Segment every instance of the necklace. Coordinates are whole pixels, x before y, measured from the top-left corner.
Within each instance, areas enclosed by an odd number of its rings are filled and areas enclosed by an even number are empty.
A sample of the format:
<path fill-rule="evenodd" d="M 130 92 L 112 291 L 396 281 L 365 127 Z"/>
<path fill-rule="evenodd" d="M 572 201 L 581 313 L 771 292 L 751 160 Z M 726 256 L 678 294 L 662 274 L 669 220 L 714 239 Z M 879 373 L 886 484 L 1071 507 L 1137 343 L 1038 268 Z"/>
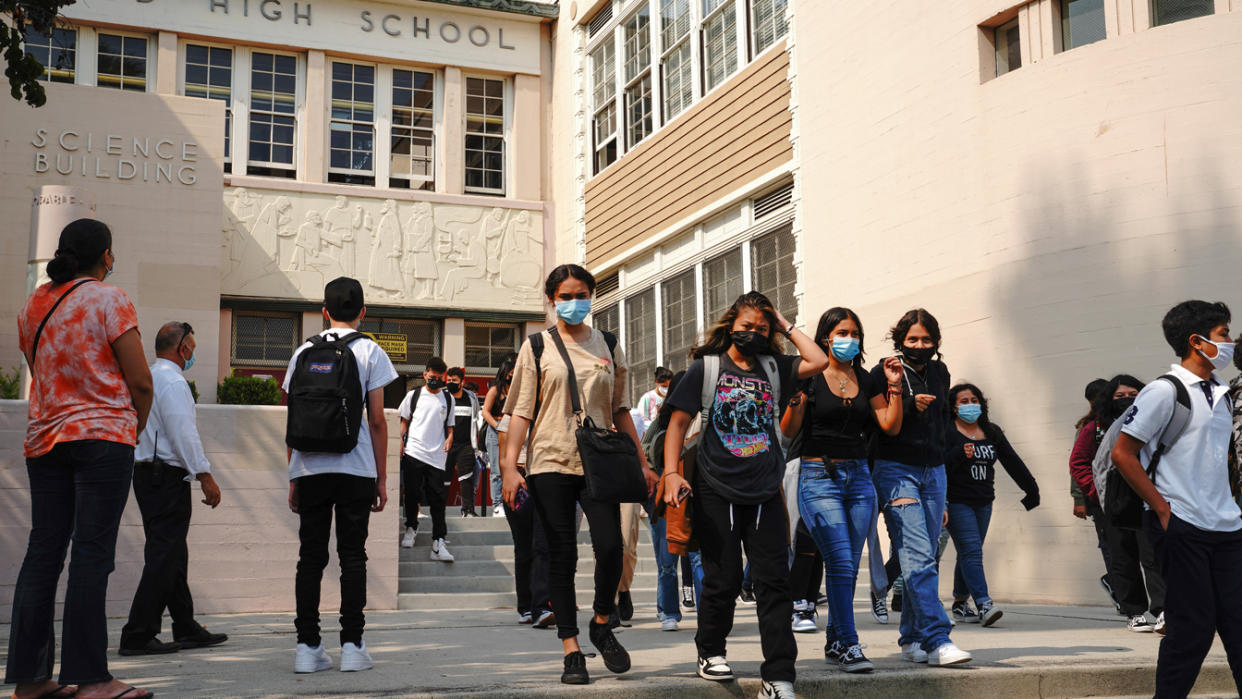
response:
<path fill-rule="evenodd" d="M 845 375 L 835 376 L 832 377 L 838 381 L 840 396 L 844 399 L 847 388 L 850 384 L 850 378 L 848 374 Z"/>

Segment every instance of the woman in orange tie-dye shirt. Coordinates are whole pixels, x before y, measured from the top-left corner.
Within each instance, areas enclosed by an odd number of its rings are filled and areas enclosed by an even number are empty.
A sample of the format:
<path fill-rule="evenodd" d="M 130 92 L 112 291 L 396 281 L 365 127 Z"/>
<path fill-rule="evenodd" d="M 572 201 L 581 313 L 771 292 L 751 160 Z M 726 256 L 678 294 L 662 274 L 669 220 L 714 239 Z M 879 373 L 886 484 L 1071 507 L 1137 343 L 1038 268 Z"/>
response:
<path fill-rule="evenodd" d="M 144 357 L 134 306 L 120 288 L 103 283 L 115 264 L 111 232 L 105 224 L 92 219 L 78 219 L 63 229 L 55 258 L 46 266 L 51 282 L 34 290 L 18 317 L 20 346 L 32 374 L 25 452 L 31 497 L 31 534 L 15 590 L 5 683 L 17 683 L 15 698 L 71 696 L 75 688 L 80 699 L 106 698 L 143 699 L 153 695 L 114 679 L 108 671 L 105 606 L 108 578 L 113 568 L 118 527 L 130 490 L 137 437 L 143 428 L 152 400 L 151 376 Z M 55 643 L 53 621 L 57 585 L 70 540 L 73 544 L 64 609 L 59 683 L 52 679 Z"/>

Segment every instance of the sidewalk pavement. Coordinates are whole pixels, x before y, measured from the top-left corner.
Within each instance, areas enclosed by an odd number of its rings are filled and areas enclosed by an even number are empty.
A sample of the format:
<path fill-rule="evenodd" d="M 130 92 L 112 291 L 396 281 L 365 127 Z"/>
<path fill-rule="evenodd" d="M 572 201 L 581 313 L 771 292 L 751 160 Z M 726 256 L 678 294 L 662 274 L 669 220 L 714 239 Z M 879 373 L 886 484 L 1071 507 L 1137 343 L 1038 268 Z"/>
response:
<path fill-rule="evenodd" d="M 168 655 L 123 658 L 110 651 L 111 672 L 125 681 L 153 690 L 161 697 L 411 697 L 461 695 L 497 697 L 586 696 L 603 698 L 756 696 L 761 655 L 754 607 L 739 606 L 728 655 L 740 682 L 717 684 L 696 677 L 694 642 L 695 613 L 687 611 L 679 632 L 661 632 L 653 605 L 639 605 L 632 628 L 622 629 L 618 637 L 631 654 L 634 668 L 623 676 L 609 673 L 598 658 L 587 659 L 593 683 L 587 688 L 560 685 L 561 651 L 555 632 L 518 625 L 513 610 L 392 611 L 367 613 L 366 642 L 377 666 L 362 673 L 327 672 L 298 676 L 291 672 L 296 641 L 291 614 L 207 615 L 199 619 L 212 631 L 228 633 L 231 641 L 221 646 Z M 860 635 L 877 670 L 871 675 L 847 675 L 823 662 L 823 617 L 817 634 L 797 634 L 799 649 L 797 693 L 801 697 L 1040 697 L 1152 695 L 1159 635 L 1131 633 L 1111 608 L 1010 605 L 994 628 L 960 624 L 953 632 L 953 641 L 974 654 L 974 662 L 953 668 L 932 668 L 900 660 L 896 614 L 887 626 L 878 625 L 861 602 L 856 611 Z M 1237 696 L 1218 640 L 1201 673 L 1196 695 Z M 324 644 L 335 661 L 339 659 L 335 614 L 325 614 Z M 110 619 L 110 637 L 115 643 L 124 620 Z M 8 626 L 0 626 L 0 653 L 7 655 Z M 583 634 L 584 652 L 593 652 Z M 578 621 L 585 630 L 588 611 Z"/>

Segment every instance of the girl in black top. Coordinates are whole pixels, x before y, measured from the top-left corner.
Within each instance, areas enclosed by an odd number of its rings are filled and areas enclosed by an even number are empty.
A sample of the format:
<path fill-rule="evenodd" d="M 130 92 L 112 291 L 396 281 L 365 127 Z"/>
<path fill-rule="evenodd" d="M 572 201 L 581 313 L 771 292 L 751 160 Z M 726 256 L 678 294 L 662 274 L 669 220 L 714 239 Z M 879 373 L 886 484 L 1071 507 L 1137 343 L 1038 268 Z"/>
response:
<path fill-rule="evenodd" d="M 1000 428 L 990 422 L 986 399 L 979 388 L 969 383 L 953 386 L 949 392 L 949 401 L 955 412 L 953 427 L 947 434 L 945 460 L 948 485 L 948 528 L 957 552 L 952 611 L 955 620 L 990 626 L 1002 616 L 1002 611 L 993 604 L 989 595 L 983 567 L 982 545 L 987 533 L 994 497 L 995 464 L 998 460 L 1026 495 L 1021 502 L 1028 511 L 1039 505 L 1039 492 L 1034 477 L 1010 444 Z M 978 612 L 970 608 L 967 596 L 974 597 Z"/>

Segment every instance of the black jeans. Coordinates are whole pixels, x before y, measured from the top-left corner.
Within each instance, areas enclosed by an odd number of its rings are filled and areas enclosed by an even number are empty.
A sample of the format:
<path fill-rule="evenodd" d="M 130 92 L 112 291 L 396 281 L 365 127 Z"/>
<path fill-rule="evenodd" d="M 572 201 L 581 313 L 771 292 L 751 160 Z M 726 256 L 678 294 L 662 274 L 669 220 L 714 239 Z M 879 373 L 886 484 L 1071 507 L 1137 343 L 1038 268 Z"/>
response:
<path fill-rule="evenodd" d="M 585 477 L 554 473 L 544 473 L 528 476 L 527 483 L 535 510 L 546 535 L 549 552 L 549 596 L 558 627 L 558 639 L 578 637 L 575 578 L 578 556 L 576 506 L 580 504 L 588 521 L 595 560 L 593 612 L 599 616 L 609 616 L 614 610 L 616 593 L 622 576 L 623 554 L 619 506 L 594 500 L 586 494 Z"/>
<path fill-rule="evenodd" d="M 1104 564 L 1106 577 L 1111 585 L 1111 556 L 1108 543 L 1107 526 L 1105 522 L 1105 516 L 1101 507 L 1097 504 L 1087 502 L 1086 511 L 1094 526 L 1097 536 L 1097 544 L 1100 550 Z"/>
<path fill-rule="evenodd" d="M 1154 550 L 1146 531 L 1120 528 L 1106 522 L 1105 526 L 1110 552 L 1110 563 L 1109 580 L 1123 614 L 1130 616 L 1138 615 L 1150 610 L 1152 614 L 1159 615 L 1165 608 L 1165 582 L 1156 562 Z"/>
<path fill-rule="evenodd" d="M 401 475 L 404 486 L 404 491 L 406 526 L 418 530 L 419 499 L 425 499 L 429 507 L 433 524 L 432 539 L 441 539 L 446 537 L 447 531 L 445 508 L 447 490 L 445 486 L 446 471 L 414 459 L 403 454 L 401 458 Z"/>
<path fill-rule="evenodd" d="M 794 560 L 790 568 L 791 596 L 797 600 L 807 600 L 813 604 L 817 601 L 824 582 L 825 569 L 824 560 L 815 542 L 805 525 L 805 520 L 800 520 L 795 532 Z"/>
<path fill-rule="evenodd" d="M 108 578 L 113 569 L 119 524 L 128 497 L 133 468 L 133 446 L 98 440 L 59 443 L 44 456 L 27 459 L 31 504 L 31 528 L 27 551 L 15 586 L 5 684 L 41 682 L 52 678 L 55 655 L 54 611 L 56 590 L 71 539 L 72 550 L 63 615 L 61 665 L 59 679 L 60 684 L 89 684 L 111 680 L 107 662 L 107 634 L 105 610 Z"/>
<path fill-rule="evenodd" d="M 533 503 L 529 501 L 521 511 L 516 511 L 504 504 L 506 519 L 514 542 L 515 560 L 514 572 L 518 614 L 530 612 L 536 616 L 541 612 L 550 608 L 549 595 L 549 556 L 547 540 Z"/>
<path fill-rule="evenodd" d="M 192 513 L 192 497 L 190 484 L 184 480 L 187 472 L 180 468 L 162 463 L 141 462 L 135 465 L 133 480 L 134 494 L 142 515 L 145 538 L 144 567 L 131 607 L 127 624 L 122 628 L 120 644 L 121 648 L 140 648 L 160 633 L 163 612 L 166 607 L 172 619 L 173 638 L 180 638 L 194 634 L 198 627 L 194 620 L 193 601 L 187 582 L 188 550 L 186 541 Z"/>
<path fill-rule="evenodd" d="M 1203 531 L 1171 515 L 1167 532 L 1162 528 L 1156 515 L 1150 511 L 1145 514 L 1146 531 L 1154 546 L 1156 557 L 1167 584 L 1166 633 L 1160 644 L 1156 676 L 1156 698 L 1186 698 L 1193 686 L 1216 633 L 1220 635 L 1238 692 L 1242 692 L 1242 589 L 1242 531 L 1226 532 Z"/>
<path fill-rule="evenodd" d="M 475 513 L 475 471 L 476 465 L 474 451 L 470 444 L 455 445 L 448 454 L 447 463 L 455 469 L 455 477 L 458 482 L 462 513 Z"/>
<path fill-rule="evenodd" d="M 704 574 L 702 597 L 698 604 L 698 630 L 695 638 L 699 656 L 726 656 L 726 640 L 733 627 L 736 600 L 742 585 L 742 549 L 744 545 L 756 597 L 760 637 L 764 660 L 760 670 L 765 681 L 794 681 L 797 648 L 791 626 L 792 606 L 788 560 L 788 521 L 783 499 L 779 493 L 761 505 L 731 504 L 699 478 L 694 486 L 694 529 L 700 543 Z"/>
<path fill-rule="evenodd" d="M 335 511 L 337 552 L 341 571 L 340 643 L 360 644 L 365 623 L 364 610 L 366 602 L 366 544 L 371 507 L 376 495 L 376 479 L 343 474 L 329 473 L 296 478 L 300 548 L 295 583 L 297 641 L 313 647 L 321 645 L 319 607 L 322 577 L 329 558 L 328 545 Z"/>

